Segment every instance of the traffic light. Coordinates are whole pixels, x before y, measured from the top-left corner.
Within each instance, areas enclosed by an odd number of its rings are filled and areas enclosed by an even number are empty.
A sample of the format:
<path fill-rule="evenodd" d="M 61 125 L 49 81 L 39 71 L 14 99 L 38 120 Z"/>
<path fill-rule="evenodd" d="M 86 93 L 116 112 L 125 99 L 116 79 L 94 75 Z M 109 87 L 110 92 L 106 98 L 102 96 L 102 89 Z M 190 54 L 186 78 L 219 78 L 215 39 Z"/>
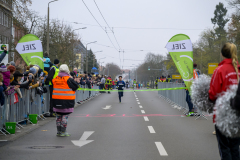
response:
<path fill-rule="evenodd" d="M 148 70 L 150 70 L 150 66 L 148 66 Z"/>

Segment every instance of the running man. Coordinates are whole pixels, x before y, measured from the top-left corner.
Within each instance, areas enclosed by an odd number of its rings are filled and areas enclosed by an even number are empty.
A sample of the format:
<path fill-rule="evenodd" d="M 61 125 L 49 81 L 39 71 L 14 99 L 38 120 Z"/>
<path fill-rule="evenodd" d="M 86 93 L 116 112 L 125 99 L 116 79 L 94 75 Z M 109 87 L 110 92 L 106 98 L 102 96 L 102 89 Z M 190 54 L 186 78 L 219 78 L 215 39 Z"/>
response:
<path fill-rule="evenodd" d="M 119 98 L 119 103 L 121 103 L 121 97 L 123 97 L 123 90 L 125 86 L 125 82 L 122 80 L 122 76 L 119 76 L 119 81 L 117 83 L 118 92 Z"/>
<path fill-rule="evenodd" d="M 137 82 L 136 82 L 135 78 L 133 82 L 133 90 L 135 90 Z M 135 91 L 134 92 L 135 92 Z"/>

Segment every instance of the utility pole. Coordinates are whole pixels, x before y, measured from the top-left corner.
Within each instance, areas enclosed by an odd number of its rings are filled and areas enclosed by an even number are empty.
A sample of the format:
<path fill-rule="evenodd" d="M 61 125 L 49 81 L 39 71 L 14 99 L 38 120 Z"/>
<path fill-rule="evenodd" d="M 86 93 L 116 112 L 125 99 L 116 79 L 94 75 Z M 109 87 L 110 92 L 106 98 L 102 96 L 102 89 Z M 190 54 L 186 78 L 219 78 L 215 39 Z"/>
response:
<path fill-rule="evenodd" d="M 50 3 L 57 1 L 59 0 L 52 0 L 54 1 L 50 1 L 48 4 L 48 17 L 47 30 L 47 50 L 48 54 L 50 54 L 49 51 L 49 7 Z"/>

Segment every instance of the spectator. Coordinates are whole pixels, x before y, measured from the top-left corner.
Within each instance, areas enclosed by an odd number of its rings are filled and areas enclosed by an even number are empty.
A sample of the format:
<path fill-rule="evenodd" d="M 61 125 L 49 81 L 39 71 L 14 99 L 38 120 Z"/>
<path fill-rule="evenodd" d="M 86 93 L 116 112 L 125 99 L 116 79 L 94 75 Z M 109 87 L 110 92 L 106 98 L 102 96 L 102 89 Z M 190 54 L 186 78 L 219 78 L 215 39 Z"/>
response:
<path fill-rule="evenodd" d="M 16 69 L 13 65 L 11 65 L 7 67 L 7 71 L 8 69 L 12 75 L 15 73 Z"/>
<path fill-rule="evenodd" d="M 10 88 L 9 87 L 7 88 L 2 81 L 3 81 L 3 76 L 0 72 L 0 100 L 1 106 L 3 106 L 5 102 L 5 97 L 3 92 L 9 90 Z"/>
<path fill-rule="evenodd" d="M 223 60 L 219 65 L 219 67 L 215 70 L 211 80 L 209 92 L 209 99 L 214 102 L 216 101 L 219 96 L 221 96 L 221 93 L 225 92 L 231 85 L 238 84 L 239 80 L 239 73 L 240 71 L 239 66 L 237 60 L 238 60 L 237 55 L 237 46 L 232 43 L 227 43 L 222 47 L 221 52 L 223 59 Z M 240 158 L 239 148 L 240 142 L 240 138 L 233 138 L 227 137 L 221 133 L 217 126 L 215 125 L 215 129 L 216 133 L 220 155 L 222 160 L 239 160 Z M 223 106 L 215 106 L 215 109 L 213 117 L 213 123 L 215 124 L 216 118 L 216 110 L 220 107 L 225 107 Z"/>
<path fill-rule="evenodd" d="M 16 62 L 12 61 L 8 63 L 10 63 L 10 65 L 11 65 L 15 67 L 16 67 L 15 64 L 15 63 Z"/>
<path fill-rule="evenodd" d="M 74 68 L 73 71 L 76 75 L 78 78 L 77 68 Z"/>
<path fill-rule="evenodd" d="M 38 70 L 37 72 L 36 67 L 34 68 L 35 67 L 31 67 L 29 70 L 29 72 L 32 74 L 29 75 L 29 79 L 30 83 L 29 81 L 30 85 L 29 83 L 29 89 L 33 89 L 34 88 L 39 87 L 40 83 L 36 77 L 37 75 Z"/>
<path fill-rule="evenodd" d="M 47 76 L 45 84 L 46 82 L 47 86 L 49 83 L 50 97 L 50 111 L 49 109 L 50 115 L 51 117 L 55 117 L 56 115 L 57 114 L 53 113 L 53 107 L 52 94 L 53 90 L 52 81 L 56 76 L 57 78 L 57 76 L 59 72 L 59 67 L 58 69 L 59 63 L 60 63 L 58 59 L 55 59 L 54 62 L 54 64 L 50 70 L 48 74 L 48 78 Z"/>
<path fill-rule="evenodd" d="M 3 76 L 3 82 L 5 86 L 9 86 L 10 84 L 10 71 L 8 70 L 7 69 L 5 65 L 2 65 L 0 68 L 0 72 Z"/>
<path fill-rule="evenodd" d="M 45 51 L 43 59 L 44 65 L 44 70 L 48 72 L 49 72 L 50 68 L 50 66 L 51 62 L 49 56 L 48 58 L 48 53 L 46 52 Z"/>
<path fill-rule="evenodd" d="M 66 132 L 68 117 L 69 113 L 70 115 L 74 110 L 75 99 L 76 97 L 75 92 L 78 88 L 78 84 L 73 80 L 69 74 L 70 72 L 68 67 L 66 64 L 62 64 L 59 69 L 59 73 L 57 76 L 57 78 L 52 80 L 53 84 L 53 88 L 55 89 L 55 88 L 59 89 L 68 90 L 69 91 L 64 91 L 64 95 L 61 95 L 62 92 L 58 90 L 54 90 L 54 93 L 61 93 L 59 94 L 54 94 L 52 95 L 53 103 L 54 108 L 53 109 L 57 114 L 56 122 L 57 126 L 57 136 L 63 137 L 70 136 L 70 134 Z M 63 83 L 66 85 L 61 85 Z M 57 81 L 59 82 L 61 83 L 57 83 Z"/>

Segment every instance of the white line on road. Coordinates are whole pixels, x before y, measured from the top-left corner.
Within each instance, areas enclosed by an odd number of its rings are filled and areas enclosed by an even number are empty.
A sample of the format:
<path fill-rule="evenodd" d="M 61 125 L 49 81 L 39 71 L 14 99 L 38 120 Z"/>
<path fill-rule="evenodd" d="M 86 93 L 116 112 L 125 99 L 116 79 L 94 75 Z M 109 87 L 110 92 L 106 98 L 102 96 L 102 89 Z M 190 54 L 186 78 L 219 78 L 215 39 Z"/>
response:
<path fill-rule="evenodd" d="M 137 103 L 140 104 L 140 102 Z"/>
<path fill-rule="evenodd" d="M 168 155 L 164 147 L 161 142 L 155 142 L 156 145 L 161 156 L 168 156 Z"/>
<path fill-rule="evenodd" d="M 149 120 L 147 116 L 144 116 L 144 120 L 146 121 L 150 121 Z"/>
<path fill-rule="evenodd" d="M 140 105 L 139 106 L 140 108 L 144 108 Z"/>
<path fill-rule="evenodd" d="M 0 140 L 0 142 L 5 142 L 9 140 L 7 140 Z"/>
<path fill-rule="evenodd" d="M 143 110 L 140 111 L 144 114 L 146 112 Z"/>
<path fill-rule="evenodd" d="M 153 127 L 152 126 L 148 126 L 148 128 L 151 134 L 152 133 L 156 133 Z"/>
<path fill-rule="evenodd" d="M 135 100 L 138 101 L 140 100 Z"/>
<path fill-rule="evenodd" d="M 138 99 L 137 97 L 136 99 Z"/>

